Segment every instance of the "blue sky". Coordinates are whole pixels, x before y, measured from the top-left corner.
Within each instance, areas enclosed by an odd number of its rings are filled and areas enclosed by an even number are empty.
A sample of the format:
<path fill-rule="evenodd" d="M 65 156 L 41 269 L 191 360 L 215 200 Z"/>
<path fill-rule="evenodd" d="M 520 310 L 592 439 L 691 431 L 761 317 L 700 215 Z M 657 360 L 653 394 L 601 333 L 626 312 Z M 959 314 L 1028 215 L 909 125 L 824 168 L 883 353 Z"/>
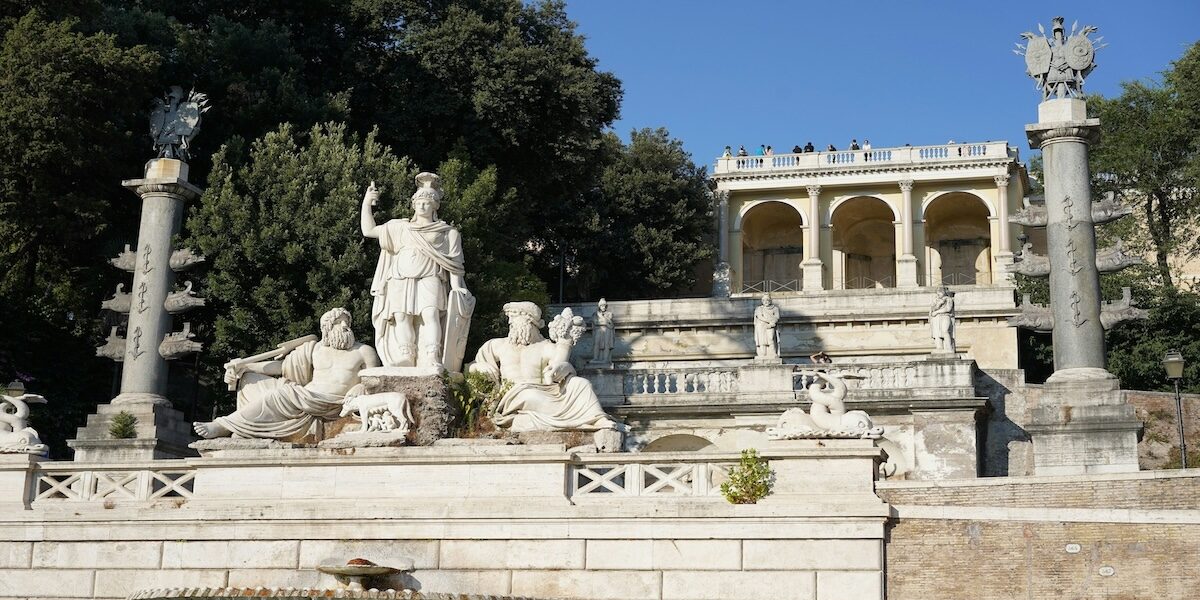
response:
<path fill-rule="evenodd" d="M 603 70 L 613 71 L 625 86 L 620 119 L 613 128 L 627 140 L 630 129 L 663 126 L 683 142 L 697 163 L 710 165 L 724 146 L 771 144 L 780 152 L 810 140 L 816 145 L 845 147 L 851 138 L 870 139 L 875 147 L 1005 139 L 1029 158 L 1023 124 L 1035 120 L 1039 96 L 1025 75 L 1023 59 L 1010 51 L 1022 31 L 1035 31 L 1039 21 L 1048 29 L 1053 15 L 1097 26 L 1108 46 L 1097 54 L 1098 67 L 1085 84 L 1085 91 L 1117 96 L 1121 81 L 1155 77 L 1200 37 L 1200 0 L 1152 2 L 912 1 L 803 2 L 687 0 L 569 0 L 567 9 Z"/>

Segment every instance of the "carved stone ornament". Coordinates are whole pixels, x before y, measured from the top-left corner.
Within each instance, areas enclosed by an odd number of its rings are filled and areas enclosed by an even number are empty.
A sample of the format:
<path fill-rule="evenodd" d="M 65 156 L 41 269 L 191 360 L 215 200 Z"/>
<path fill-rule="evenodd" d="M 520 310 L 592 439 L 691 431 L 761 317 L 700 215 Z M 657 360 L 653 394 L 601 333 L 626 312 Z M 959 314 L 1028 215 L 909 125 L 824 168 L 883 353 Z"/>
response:
<path fill-rule="evenodd" d="M 38 432 L 29 426 L 28 417 L 30 413 L 28 403 L 46 404 L 46 399 L 40 395 L 24 393 L 24 386 L 19 381 L 8 385 L 5 393 L 0 394 L 0 454 L 26 454 L 45 455 L 49 449 L 41 442 Z"/>
<path fill-rule="evenodd" d="M 192 340 L 196 335 L 190 331 L 190 322 L 185 322 L 184 326 L 182 331 L 170 333 L 165 336 L 159 347 L 159 352 L 162 357 L 167 360 L 173 360 L 192 353 L 200 351 L 203 347 L 201 343 Z"/>
<path fill-rule="evenodd" d="M 808 414 L 800 407 L 790 408 L 782 414 L 775 427 L 766 429 L 767 438 L 775 440 L 849 438 L 880 439 L 884 428 L 875 426 L 871 418 L 863 410 L 846 411 L 844 401 L 848 388 L 843 378 L 821 371 L 801 370 L 795 374 L 808 380 L 807 393 L 812 403 Z"/>
<path fill-rule="evenodd" d="M 1048 257 L 1036 254 L 1032 252 L 1032 243 L 1025 242 L 1022 247 L 1022 249 L 1014 255 L 1012 263 L 1005 265 L 1005 267 L 1009 272 L 1016 273 L 1028 276 L 1041 277 L 1049 276 L 1050 270 L 1050 262 Z"/>
<path fill-rule="evenodd" d="M 102 309 L 110 310 L 114 312 L 126 314 L 130 312 L 131 304 L 131 295 L 124 291 L 125 283 L 119 283 L 116 287 L 113 297 L 102 302 Z"/>
<path fill-rule="evenodd" d="M 1049 307 L 1031 303 L 1029 294 L 1023 296 L 1019 314 L 1008 319 L 1008 325 L 1032 330 L 1036 332 L 1049 333 L 1054 329 L 1054 317 Z"/>
<path fill-rule="evenodd" d="M 405 394 L 398 392 L 385 392 L 376 394 L 362 395 L 347 399 L 344 403 L 340 413 L 341 417 L 357 414 L 360 420 L 360 428 L 345 435 L 352 435 L 371 433 L 386 433 L 395 432 L 406 435 L 414 423 L 412 412 Z"/>
<path fill-rule="evenodd" d="M 1033 198 L 1027 197 L 1022 199 L 1023 207 L 1011 216 L 1010 221 L 1017 224 L 1028 227 L 1045 227 L 1048 222 L 1048 216 L 1044 201 L 1044 197 L 1038 196 Z"/>
<path fill-rule="evenodd" d="M 1131 206 L 1121 204 L 1116 200 L 1114 191 L 1105 192 L 1103 200 L 1093 202 L 1091 209 L 1092 219 L 1094 223 L 1098 225 L 1110 222 L 1132 214 L 1133 210 Z"/>
<path fill-rule="evenodd" d="M 118 362 L 123 362 L 126 349 L 126 340 L 122 337 L 118 335 L 118 326 L 113 326 L 110 331 L 109 335 L 106 339 L 106 343 L 96 349 L 96 356 L 101 357 L 105 357 Z"/>
<path fill-rule="evenodd" d="M 181 86 L 172 86 L 162 98 L 157 100 L 150 114 L 150 131 L 154 146 L 160 158 L 168 158 L 186 161 L 190 159 L 190 143 L 199 132 L 203 113 L 210 109 L 206 95 L 193 90 L 185 94 Z"/>
<path fill-rule="evenodd" d="M 125 244 L 123 251 L 113 258 L 109 259 L 110 264 L 121 270 L 129 272 L 133 272 L 135 268 L 136 255 L 129 244 Z"/>
<path fill-rule="evenodd" d="M 1082 97 L 1084 80 L 1096 66 L 1094 59 L 1096 50 L 1103 48 L 1102 36 L 1093 40 L 1087 37 L 1099 29 L 1093 26 L 1084 26 L 1081 30 L 1076 21 L 1072 26 L 1070 35 L 1066 35 L 1063 17 L 1054 17 L 1052 21 L 1052 34 L 1047 38 L 1043 25 L 1037 24 L 1041 37 L 1029 31 L 1020 35 L 1028 42 L 1024 45 L 1017 43 L 1013 53 L 1024 56 L 1027 68 L 1027 75 L 1035 80 L 1037 89 L 1042 92 L 1042 99 L 1076 97 Z"/>
<path fill-rule="evenodd" d="M 205 306 L 205 299 L 200 297 L 195 296 L 192 292 L 192 281 L 187 281 L 183 290 L 171 292 L 164 301 L 164 307 L 169 313 L 174 314 L 185 312 L 194 308 Z"/>
<path fill-rule="evenodd" d="M 1122 322 L 1148 318 L 1148 311 L 1135 306 L 1131 293 L 1131 288 L 1125 286 L 1122 290 L 1122 297 L 1119 301 L 1102 303 L 1100 313 L 1100 321 L 1106 330 Z"/>
<path fill-rule="evenodd" d="M 1123 243 L 1119 238 L 1113 246 L 1102 249 L 1097 252 L 1096 259 L 1096 265 L 1098 270 L 1102 273 L 1109 273 L 1118 271 L 1131 266 L 1144 264 L 1144 258 L 1126 253 L 1123 248 Z"/>
<path fill-rule="evenodd" d="M 173 251 L 169 260 L 169 265 L 172 270 L 177 272 L 185 270 L 196 264 L 206 261 L 206 257 L 198 254 L 188 248 L 184 248 Z"/>

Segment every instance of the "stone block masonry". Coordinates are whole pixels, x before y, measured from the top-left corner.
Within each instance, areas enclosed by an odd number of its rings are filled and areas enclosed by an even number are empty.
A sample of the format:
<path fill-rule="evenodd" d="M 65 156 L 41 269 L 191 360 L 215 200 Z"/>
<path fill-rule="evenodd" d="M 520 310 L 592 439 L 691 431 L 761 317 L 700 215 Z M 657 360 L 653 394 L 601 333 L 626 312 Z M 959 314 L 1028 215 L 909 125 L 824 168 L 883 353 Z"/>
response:
<path fill-rule="evenodd" d="M 1200 469 L 1104 475 L 970 480 L 929 483 L 891 482 L 878 484 L 879 495 L 892 503 L 896 517 L 888 526 L 885 567 L 888 600 L 958 600 L 962 598 L 1061 598 L 1078 599 L 1191 598 L 1200 586 L 1200 578 L 1191 559 L 1200 552 L 1200 504 L 1196 492 L 1200 487 Z"/>

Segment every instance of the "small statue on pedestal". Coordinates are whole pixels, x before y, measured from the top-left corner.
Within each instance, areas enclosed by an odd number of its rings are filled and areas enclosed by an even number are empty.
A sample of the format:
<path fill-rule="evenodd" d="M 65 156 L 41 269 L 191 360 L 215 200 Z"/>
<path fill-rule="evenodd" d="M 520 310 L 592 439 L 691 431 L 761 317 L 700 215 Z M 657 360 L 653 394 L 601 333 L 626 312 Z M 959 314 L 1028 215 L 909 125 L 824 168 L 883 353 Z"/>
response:
<path fill-rule="evenodd" d="M 754 315 L 754 334 L 756 353 L 755 361 L 766 361 L 771 362 L 778 361 L 780 357 L 778 332 L 777 327 L 780 317 L 779 307 L 775 305 L 769 293 L 764 293 L 761 298 L 761 305 L 756 307 Z"/>
<path fill-rule="evenodd" d="M 937 289 L 935 298 L 929 312 L 930 335 L 934 342 L 934 354 L 952 354 L 956 352 L 955 328 L 955 307 L 954 292 L 943 286 Z"/>
<path fill-rule="evenodd" d="M 614 344 L 615 333 L 612 313 L 608 309 L 607 299 L 601 298 L 598 303 L 596 312 L 592 320 L 593 338 L 593 353 L 592 364 L 607 365 L 612 363 L 611 355 Z"/>

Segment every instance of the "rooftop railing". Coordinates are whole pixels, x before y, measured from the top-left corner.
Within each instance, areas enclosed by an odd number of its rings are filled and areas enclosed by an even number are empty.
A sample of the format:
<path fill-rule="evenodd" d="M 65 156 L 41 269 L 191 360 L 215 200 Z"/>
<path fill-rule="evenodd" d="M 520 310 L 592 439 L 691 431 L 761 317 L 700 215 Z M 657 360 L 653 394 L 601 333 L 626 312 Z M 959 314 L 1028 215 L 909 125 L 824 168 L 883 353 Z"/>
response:
<path fill-rule="evenodd" d="M 806 170 L 826 170 L 832 168 L 867 167 L 881 165 L 896 166 L 979 160 L 993 160 L 1003 158 L 1019 158 L 1018 148 L 1010 147 L 1004 140 L 994 142 L 951 144 L 931 146 L 908 146 L 893 148 L 875 148 L 868 150 L 844 150 L 801 153 L 777 154 L 766 156 L 733 156 L 717 158 L 714 174 L 772 172 Z"/>

